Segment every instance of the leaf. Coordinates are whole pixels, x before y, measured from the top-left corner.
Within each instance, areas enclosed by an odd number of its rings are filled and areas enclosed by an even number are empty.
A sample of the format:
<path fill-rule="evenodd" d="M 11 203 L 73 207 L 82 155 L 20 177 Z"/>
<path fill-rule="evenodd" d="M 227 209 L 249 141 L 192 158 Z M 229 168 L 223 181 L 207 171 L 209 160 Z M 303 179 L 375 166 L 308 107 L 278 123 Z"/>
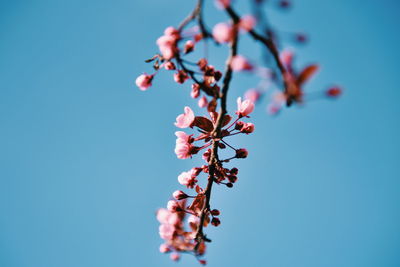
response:
<path fill-rule="evenodd" d="M 297 84 L 300 86 L 312 77 L 316 72 L 319 68 L 319 66 L 315 64 L 311 65 L 310 65 L 304 68 L 298 76 L 297 79 Z"/>
<path fill-rule="evenodd" d="M 214 128 L 213 123 L 208 119 L 204 117 L 200 116 L 196 116 L 192 124 L 192 125 L 197 127 L 207 132 L 211 132 Z"/>
<path fill-rule="evenodd" d="M 231 116 L 226 114 L 223 119 L 222 126 L 223 127 L 224 127 L 231 121 L 232 117 Z"/>

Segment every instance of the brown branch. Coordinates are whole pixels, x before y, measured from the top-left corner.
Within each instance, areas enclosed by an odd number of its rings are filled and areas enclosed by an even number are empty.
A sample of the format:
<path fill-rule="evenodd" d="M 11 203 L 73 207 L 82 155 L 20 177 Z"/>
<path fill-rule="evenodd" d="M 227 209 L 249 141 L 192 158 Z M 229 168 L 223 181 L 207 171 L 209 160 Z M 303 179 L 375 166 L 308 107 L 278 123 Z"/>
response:
<path fill-rule="evenodd" d="M 218 97 L 220 100 L 220 110 L 212 135 L 213 136 L 211 153 L 210 158 L 208 164 L 209 173 L 208 182 L 204 193 L 205 197 L 205 202 L 200 215 L 200 220 L 199 227 L 196 234 L 196 238 L 197 243 L 194 249 L 196 253 L 198 248 L 202 241 L 208 242 L 212 241 L 206 237 L 203 232 L 203 228 L 204 222 L 210 211 L 210 206 L 211 192 L 213 184 L 215 180 L 215 168 L 219 166 L 218 149 L 219 139 L 221 134 L 221 130 L 224 116 L 227 112 L 226 105 L 227 95 L 232 77 L 232 73 L 231 62 L 233 57 L 237 55 L 238 39 L 237 25 L 239 20 L 235 18 L 231 18 L 235 29 L 234 37 L 230 44 L 230 51 L 229 56 L 226 62 L 226 67 L 223 81 L 222 85 L 222 89 Z"/>
<path fill-rule="evenodd" d="M 248 32 L 251 37 L 256 40 L 259 41 L 266 46 L 272 55 L 276 64 L 278 68 L 281 73 L 283 82 L 284 82 L 284 91 L 287 92 L 290 85 L 288 81 L 285 79 L 287 71 L 285 67 L 281 61 L 279 56 L 279 52 L 272 38 L 268 37 L 269 36 L 264 36 L 258 33 L 253 29 Z M 235 12 L 231 6 L 229 6 L 226 10 L 228 14 L 232 19 L 236 20 L 240 20 L 240 16 Z"/>

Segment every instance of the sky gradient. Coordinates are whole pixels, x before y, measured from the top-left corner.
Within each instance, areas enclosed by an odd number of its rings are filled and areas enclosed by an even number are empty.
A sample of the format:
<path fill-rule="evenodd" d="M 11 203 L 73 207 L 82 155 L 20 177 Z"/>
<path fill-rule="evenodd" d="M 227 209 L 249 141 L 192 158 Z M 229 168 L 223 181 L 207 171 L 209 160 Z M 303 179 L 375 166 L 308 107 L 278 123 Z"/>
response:
<path fill-rule="evenodd" d="M 180 86 L 173 82 L 171 75 L 164 72 L 157 76 L 151 89 L 143 93 L 134 86 L 134 78 L 151 67 L 142 62 L 158 51 L 155 42 L 166 26 L 178 24 L 192 8 L 194 1 L 126 0 L 17 1 L 0 1 L 0 267 L 199 266 L 193 258 L 185 255 L 178 265 L 158 252 L 159 238 L 155 210 L 164 206 L 174 190 L 184 188 L 177 183 L 177 175 L 200 163 L 200 159 L 178 160 L 173 152 L 175 141 L 173 122 L 185 105 L 196 106 L 189 96 L 189 85 Z M 398 32 L 400 4 L 396 0 L 336 1 L 303 0 L 295 2 L 291 12 L 270 12 L 270 21 L 279 29 L 288 31 L 303 30 L 311 35 L 311 43 L 298 50 L 300 65 L 318 61 L 323 68 L 305 90 L 316 91 L 332 84 L 341 84 L 345 89 L 344 96 L 336 101 L 321 100 L 286 110 L 275 119 L 265 113 L 265 101 L 258 106 L 252 117 L 257 129 L 254 134 L 233 139 L 233 143 L 249 149 L 249 158 L 231 164 L 239 168 L 239 180 L 234 188 L 214 187 L 212 205 L 221 210 L 221 226 L 206 229 L 211 240 L 206 257 L 210 266 L 337 267 L 400 266 L 400 167 L 399 156 L 400 74 L 398 69 L 400 40 Z M 249 78 L 235 77 L 229 94 L 228 109 L 234 112 L 236 98 L 253 85 Z M 209 3 L 206 18 L 210 26 L 228 18 Z M 255 44 L 248 40 L 238 49 L 242 53 L 256 59 Z M 210 59 L 223 63 L 228 51 L 220 48 L 210 51 Z M 244 13 L 248 10 L 243 1 L 237 0 Z"/>

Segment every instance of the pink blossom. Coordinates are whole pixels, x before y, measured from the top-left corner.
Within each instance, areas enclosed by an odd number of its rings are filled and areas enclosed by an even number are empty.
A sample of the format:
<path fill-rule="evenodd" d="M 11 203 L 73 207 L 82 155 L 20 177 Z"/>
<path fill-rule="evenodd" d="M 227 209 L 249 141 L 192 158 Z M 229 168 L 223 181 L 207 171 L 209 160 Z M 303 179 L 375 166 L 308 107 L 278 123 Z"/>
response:
<path fill-rule="evenodd" d="M 240 19 L 239 26 L 242 29 L 246 31 L 249 31 L 253 29 L 256 24 L 256 20 L 254 16 L 250 15 L 245 15 Z"/>
<path fill-rule="evenodd" d="M 176 45 L 178 40 L 180 39 L 179 33 L 176 29 L 172 27 L 168 27 L 164 32 L 164 35 L 158 38 L 156 42 L 159 47 L 159 49 L 164 59 L 169 60 L 173 58 L 176 54 L 178 51 L 178 49 Z"/>
<path fill-rule="evenodd" d="M 166 253 L 170 251 L 170 249 L 168 245 L 164 243 L 165 244 L 161 244 L 159 248 L 160 252 L 162 253 Z"/>
<path fill-rule="evenodd" d="M 175 231 L 175 227 L 173 225 L 167 224 L 161 224 L 159 227 L 159 233 L 161 238 L 167 240 L 172 239 L 173 235 Z"/>
<path fill-rule="evenodd" d="M 174 151 L 177 156 L 177 158 L 181 159 L 185 159 L 191 157 L 192 153 L 191 154 L 192 146 L 192 145 L 187 142 L 177 141 L 183 139 L 177 139 L 175 150 L 176 151 Z"/>
<path fill-rule="evenodd" d="M 249 71 L 253 69 L 253 67 L 244 56 L 240 55 L 237 55 L 232 58 L 230 65 L 233 71 Z"/>
<path fill-rule="evenodd" d="M 193 172 L 193 169 L 189 170 L 191 171 L 186 172 L 182 172 L 178 177 L 178 182 L 183 185 L 187 186 L 189 188 L 193 188 L 196 182 L 197 182 L 196 177 Z"/>
<path fill-rule="evenodd" d="M 175 252 L 173 252 L 172 254 L 171 252 L 170 259 L 174 261 L 178 261 L 180 258 L 180 254 Z"/>
<path fill-rule="evenodd" d="M 215 0 L 215 4 L 217 8 L 221 9 L 225 9 L 229 7 L 231 3 L 231 0 Z"/>
<path fill-rule="evenodd" d="M 191 135 L 187 135 L 187 134 L 181 131 L 178 131 L 174 133 L 177 137 L 176 142 L 175 153 L 179 159 L 185 159 L 191 157 L 192 153 L 192 149 L 193 147 L 191 144 Z"/>
<path fill-rule="evenodd" d="M 190 126 L 193 122 L 195 117 L 193 112 L 190 107 L 186 106 L 184 109 L 184 114 L 180 114 L 176 119 L 175 126 L 179 128 L 185 128 L 190 127 Z"/>
<path fill-rule="evenodd" d="M 245 99 L 249 99 L 251 102 L 256 103 L 259 99 L 261 96 L 261 92 L 259 90 L 255 89 L 250 89 L 245 92 L 244 97 Z"/>
<path fill-rule="evenodd" d="M 232 26 L 226 23 L 219 23 L 215 25 L 212 32 L 214 39 L 219 43 L 226 43 L 230 42 L 233 38 L 234 34 L 234 30 L 233 30 Z"/>
<path fill-rule="evenodd" d="M 138 76 L 136 80 L 136 84 L 140 89 L 140 90 L 144 91 L 148 89 L 152 84 L 153 83 L 151 83 L 154 76 L 154 75 L 143 74 L 139 76 Z"/>
<path fill-rule="evenodd" d="M 200 222 L 200 218 L 199 217 L 194 215 L 190 215 L 188 219 L 188 223 L 191 223 L 196 225 Z"/>
<path fill-rule="evenodd" d="M 157 212 L 157 220 L 162 224 L 169 224 L 174 225 L 178 223 L 179 222 L 179 218 L 176 213 L 173 213 L 168 210 L 164 208 L 160 208 Z"/>
<path fill-rule="evenodd" d="M 178 202 L 174 200 L 170 200 L 169 202 L 168 200 L 167 207 L 168 211 L 173 212 L 179 211 L 181 209 Z"/>
<path fill-rule="evenodd" d="M 254 105 L 251 100 L 247 99 L 246 100 L 242 102 L 242 100 L 240 96 L 237 100 L 237 103 L 238 109 L 235 113 L 241 117 L 243 117 L 249 115 L 254 109 Z"/>
<path fill-rule="evenodd" d="M 199 107 L 202 108 L 206 107 L 208 104 L 207 98 L 204 96 L 203 97 L 199 99 L 198 104 Z"/>

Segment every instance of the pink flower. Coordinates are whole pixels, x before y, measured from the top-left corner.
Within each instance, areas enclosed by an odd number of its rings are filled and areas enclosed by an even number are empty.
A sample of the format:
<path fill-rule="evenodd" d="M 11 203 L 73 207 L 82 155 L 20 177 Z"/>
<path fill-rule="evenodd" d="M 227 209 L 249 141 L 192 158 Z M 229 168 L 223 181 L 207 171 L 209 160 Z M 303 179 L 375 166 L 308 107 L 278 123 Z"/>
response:
<path fill-rule="evenodd" d="M 231 3 L 231 0 L 215 0 L 215 4 L 217 8 L 221 9 L 225 9 L 229 7 Z"/>
<path fill-rule="evenodd" d="M 256 24 L 256 20 L 254 16 L 250 15 L 245 15 L 240 19 L 239 26 L 242 29 L 246 31 L 249 31 L 253 29 Z"/>
<path fill-rule="evenodd" d="M 237 100 L 237 103 L 238 109 L 236 112 L 237 115 L 239 115 L 239 117 L 243 117 L 249 115 L 254 109 L 254 104 L 248 99 L 242 102 L 242 100 L 240 96 Z"/>
<path fill-rule="evenodd" d="M 169 202 L 168 200 L 167 207 L 168 211 L 173 212 L 180 211 L 181 209 L 178 202 L 174 200 L 170 200 Z"/>
<path fill-rule="evenodd" d="M 176 213 L 173 213 L 168 210 L 164 208 L 162 208 L 157 211 L 157 220 L 162 224 L 169 224 L 174 225 L 178 223 L 179 222 L 179 218 Z"/>
<path fill-rule="evenodd" d="M 178 131 L 174 133 L 177 137 L 176 142 L 175 153 L 179 159 L 185 159 L 191 157 L 194 151 L 194 148 L 191 143 L 192 141 L 191 135 L 187 135 L 187 134 L 181 131 Z"/>
<path fill-rule="evenodd" d="M 186 106 L 184 109 L 184 114 L 180 114 L 176 119 L 175 126 L 177 126 L 179 128 L 185 128 L 190 127 L 190 126 L 193 122 L 195 118 L 194 114 L 190 107 Z"/>
<path fill-rule="evenodd" d="M 188 143 L 178 142 L 176 142 L 175 153 L 179 159 L 186 159 L 190 157 L 191 157 L 192 153 L 191 154 L 192 146 L 192 145 Z"/>
<path fill-rule="evenodd" d="M 234 34 L 234 30 L 233 30 L 232 26 L 226 23 L 219 23 L 215 25 L 212 32 L 214 39 L 219 43 L 226 43 L 230 42 L 233 38 Z"/>
<path fill-rule="evenodd" d="M 256 103 L 259 99 L 261 96 L 261 94 L 259 90 L 255 89 L 250 89 L 245 92 L 244 97 L 245 99 L 249 99 L 251 102 Z"/>
<path fill-rule="evenodd" d="M 200 218 L 199 217 L 194 215 L 190 215 L 188 219 L 188 223 L 191 223 L 196 225 L 200 222 Z"/>
<path fill-rule="evenodd" d="M 168 245 L 166 244 L 161 244 L 159 248 L 160 252 L 162 253 L 166 253 L 170 251 L 170 249 Z"/>
<path fill-rule="evenodd" d="M 180 258 L 180 254 L 175 252 L 173 252 L 172 254 L 171 252 L 170 259 L 174 261 L 178 261 Z"/>
<path fill-rule="evenodd" d="M 180 39 L 179 33 L 176 29 L 172 27 L 168 27 L 164 32 L 164 35 L 158 38 L 156 42 L 159 47 L 159 49 L 164 59 L 169 60 L 173 58 L 176 54 L 178 51 L 177 45 L 176 45 L 178 40 Z"/>
<path fill-rule="evenodd" d="M 232 58 L 230 65 L 233 71 L 249 71 L 253 69 L 253 67 L 244 56 L 240 55 L 237 55 Z"/>
<path fill-rule="evenodd" d="M 159 233 L 161 238 L 167 240 L 173 239 L 172 238 L 175 231 L 175 227 L 173 225 L 167 224 L 161 224 L 159 227 Z"/>
<path fill-rule="evenodd" d="M 190 171 L 186 172 L 182 172 L 178 177 L 178 182 L 183 185 L 187 186 L 189 188 L 193 188 L 196 182 L 197 182 L 196 177 L 194 174 L 194 172 L 192 168 Z"/>
<path fill-rule="evenodd" d="M 202 108 L 206 107 L 208 104 L 207 98 L 204 96 L 203 97 L 199 99 L 198 104 L 199 107 Z"/>
<path fill-rule="evenodd" d="M 136 84 L 140 89 L 140 90 L 144 91 L 148 89 L 152 84 L 153 83 L 151 83 L 154 76 L 153 75 L 143 74 L 139 76 L 138 76 L 136 80 Z"/>

